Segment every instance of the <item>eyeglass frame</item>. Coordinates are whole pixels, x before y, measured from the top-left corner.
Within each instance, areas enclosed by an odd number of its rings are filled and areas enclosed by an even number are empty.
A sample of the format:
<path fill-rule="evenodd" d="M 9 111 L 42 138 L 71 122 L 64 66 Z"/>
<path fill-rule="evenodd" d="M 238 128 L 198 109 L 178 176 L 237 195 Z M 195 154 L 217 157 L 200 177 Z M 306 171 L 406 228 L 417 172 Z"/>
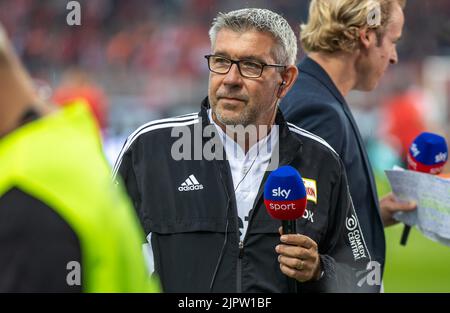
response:
<path fill-rule="evenodd" d="M 265 67 L 271 67 L 282 68 L 286 69 L 288 65 L 276 64 L 269 64 L 262 62 L 247 59 L 241 60 L 235 60 L 219 55 L 209 54 L 211 55 L 204 55 L 205 59 L 207 59 L 208 69 L 215 74 L 224 75 L 228 74 L 234 64 L 236 64 L 239 72 L 242 77 L 247 78 L 260 78 L 262 75 Z M 240 62 L 244 62 L 242 61 L 252 62 L 258 64 L 262 66 L 261 69 L 259 76 L 248 76 L 243 74 L 240 67 Z M 229 67 L 227 71 L 223 73 L 220 73 L 212 70 L 210 64 L 210 58 L 213 57 L 220 57 L 227 60 L 231 62 Z"/>

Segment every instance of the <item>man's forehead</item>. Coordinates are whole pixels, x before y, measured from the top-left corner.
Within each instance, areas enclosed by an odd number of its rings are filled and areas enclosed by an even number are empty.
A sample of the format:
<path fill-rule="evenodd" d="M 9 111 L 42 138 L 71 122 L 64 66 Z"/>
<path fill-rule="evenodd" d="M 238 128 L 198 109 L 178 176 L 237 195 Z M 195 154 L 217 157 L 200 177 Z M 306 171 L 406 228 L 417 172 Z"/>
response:
<path fill-rule="evenodd" d="M 404 20 L 405 20 L 403 11 L 400 6 L 396 6 L 393 11 L 391 17 L 391 19 L 388 24 L 386 28 L 387 32 L 393 37 L 400 37 L 402 34 L 402 32 L 404 24 Z"/>
<path fill-rule="evenodd" d="M 250 30 L 241 32 L 237 32 L 227 29 L 223 29 L 218 32 L 215 43 L 213 47 L 213 51 L 215 54 L 219 53 L 233 58 L 252 57 L 259 58 L 263 60 L 267 60 L 267 58 L 272 58 L 272 53 L 275 43 L 273 36 L 268 33 L 255 30 Z"/>

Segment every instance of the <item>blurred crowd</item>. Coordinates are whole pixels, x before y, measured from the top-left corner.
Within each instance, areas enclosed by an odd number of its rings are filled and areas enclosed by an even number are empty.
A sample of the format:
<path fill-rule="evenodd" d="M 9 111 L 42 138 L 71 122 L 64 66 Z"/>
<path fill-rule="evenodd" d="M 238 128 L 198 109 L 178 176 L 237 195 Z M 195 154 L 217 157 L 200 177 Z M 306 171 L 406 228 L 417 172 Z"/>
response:
<path fill-rule="evenodd" d="M 59 103 L 76 96 L 81 96 L 89 100 L 107 139 L 116 138 L 118 143 L 137 126 L 149 120 L 175 114 L 196 111 L 201 99 L 206 95 L 208 70 L 203 56 L 211 50 L 207 31 L 214 16 L 219 12 L 245 7 L 262 7 L 271 9 L 284 15 L 298 33 L 300 23 L 307 18 L 308 0 L 232 1 L 205 0 L 81 0 L 81 26 L 69 26 L 66 21 L 68 11 L 65 6 L 71 1 L 59 0 L 0 0 L 0 20 L 8 32 L 19 54 L 45 95 Z M 390 148 L 395 159 L 402 159 L 409 144 L 417 133 L 431 127 L 436 131 L 449 132 L 448 122 L 450 118 L 450 82 L 448 87 L 445 117 L 436 125 L 426 117 L 427 109 L 427 96 L 424 90 L 424 64 L 429 56 L 450 57 L 450 0 L 408 0 L 404 35 L 398 47 L 400 63 L 391 70 L 378 90 L 368 95 L 352 95 L 348 101 L 355 106 L 360 126 L 369 146 L 375 140 Z M 387 151 L 383 150 L 382 156 L 374 159 L 389 159 Z M 299 59 L 303 53 L 300 48 Z"/>

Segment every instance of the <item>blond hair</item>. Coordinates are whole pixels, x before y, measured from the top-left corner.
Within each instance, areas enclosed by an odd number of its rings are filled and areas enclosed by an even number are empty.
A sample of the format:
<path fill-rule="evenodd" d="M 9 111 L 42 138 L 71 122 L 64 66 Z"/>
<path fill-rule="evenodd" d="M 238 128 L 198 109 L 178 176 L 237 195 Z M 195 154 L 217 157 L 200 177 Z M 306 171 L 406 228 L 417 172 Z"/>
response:
<path fill-rule="evenodd" d="M 379 43 L 384 35 L 388 23 L 390 22 L 395 3 L 398 3 L 404 9 L 407 0 L 312 0 L 309 10 L 308 22 L 301 25 L 300 38 L 303 49 L 307 52 L 334 52 L 339 51 L 354 52 L 359 46 L 359 32 L 364 26 L 375 30 Z M 379 18 L 374 20 L 374 16 Z"/>

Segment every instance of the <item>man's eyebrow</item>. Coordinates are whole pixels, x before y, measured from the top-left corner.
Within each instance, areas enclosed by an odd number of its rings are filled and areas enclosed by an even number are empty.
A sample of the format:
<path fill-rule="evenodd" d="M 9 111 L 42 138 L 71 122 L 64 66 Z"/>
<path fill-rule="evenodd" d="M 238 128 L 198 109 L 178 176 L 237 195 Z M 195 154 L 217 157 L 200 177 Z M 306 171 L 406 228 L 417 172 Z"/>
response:
<path fill-rule="evenodd" d="M 254 61 L 265 64 L 269 63 L 267 62 L 260 57 L 253 55 L 246 55 L 248 56 L 244 56 L 240 59 L 243 60 L 245 60 Z"/>
<path fill-rule="evenodd" d="M 268 63 L 260 57 L 259 56 L 251 55 L 246 55 L 244 56 L 239 58 L 239 60 L 245 60 L 254 61 L 265 64 Z M 213 54 L 215 55 L 222 56 L 227 58 L 232 59 L 228 53 L 220 51 L 217 51 Z"/>
<path fill-rule="evenodd" d="M 227 53 L 219 51 L 217 51 L 212 54 L 214 55 L 221 56 L 223 57 L 230 58 L 230 57 Z"/>

